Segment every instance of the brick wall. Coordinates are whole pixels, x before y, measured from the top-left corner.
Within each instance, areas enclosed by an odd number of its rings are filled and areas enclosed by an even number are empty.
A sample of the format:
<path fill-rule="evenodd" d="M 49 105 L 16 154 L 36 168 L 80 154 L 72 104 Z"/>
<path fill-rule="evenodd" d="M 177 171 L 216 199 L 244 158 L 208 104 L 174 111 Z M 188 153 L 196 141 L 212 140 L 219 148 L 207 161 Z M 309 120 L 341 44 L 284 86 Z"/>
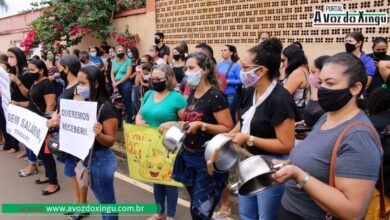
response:
<path fill-rule="evenodd" d="M 215 57 L 220 61 L 220 48 L 225 44 L 236 44 L 240 57 L 249 48 L 257 43 L 257 36 L 260 31 L 267 31 L 281 40 L 285 46 L 295 41 L 299 41 L 303 44 L 306 54 L 311 61 L 318 56 L 326 54 L 330 55 L 337 52 L 344 51 L 344 43 L 346 34 L 352 31 L 361 31 L 366 38 L 366 42 L 371 42 L 373 38 L 380 36 L 390 38 L 390 25 L 372 28 L 322 28 L 312 27 L 312 20 L 315 9 L 323 10 L 324 5 L 332 3 L 337 4 L 343 4 L 345 10 L 357 11 L 363 9 L 369 12 L 378 12 L 389 11 L 390 0 L 270 0 L 166 0 L 156 0 L 156 29 L 163 32 L 166 36 L 166 42 L 172 46 L 183 40 L 189 43 L 190 49 L 200 42 L 209 43 L 215 49 Z M 371 52 L 372 43 L 366 43 L 363 48 L 367 53 Z"/>

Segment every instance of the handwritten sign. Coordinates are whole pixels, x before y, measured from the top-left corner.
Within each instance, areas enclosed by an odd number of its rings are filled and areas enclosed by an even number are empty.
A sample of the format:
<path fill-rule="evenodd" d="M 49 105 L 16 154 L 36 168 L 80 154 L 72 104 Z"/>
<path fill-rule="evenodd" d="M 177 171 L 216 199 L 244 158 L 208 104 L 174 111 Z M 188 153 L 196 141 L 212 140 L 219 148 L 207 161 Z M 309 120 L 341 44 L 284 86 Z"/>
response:
<path fill-rule="evenodd" d="M 146 127 L 128 124 L 124 124 L 126 148 L 129 169 L 130 177 L 143 182 L 153 183 L 183 187 L 183 185 L 171 179 L 174 162 L 178 151 L 173 154 L 168 152 L 162 144 L 163 135 L 155 128 Z"/>
<path fill-rule="evenodd" d="M 10 88 L 10 82 L 8 73 L 1 67 L 0 68 L 0 89 L 1 103 L 4 113 L 4 115 L 8 115 L 8 106 L 11 99 Z"/>
<path fill-rule="evenodd" d="M 33 151 L 35 155 L 38 155 L 46 136 L 48 129 L 46 125 L 47 119 L 46 119 L 31 111 L 27 109 L 13 105 L 12 104 L 8 106 L 7 123 L 7 132 L 15 138 L 22 143 L 28 148 Z"/>
<path fill-rule="evenodd" d="M 93 126 L 96 122 L 97 108 L 97 102 L 90 102 L 71 100 L 61 99 L 60 104 L 61 108 L 60 110 L 61 120 L 60 125 L 59 138 L 60 150 L 75 156 L 83 160 L 87 157 L 90 149 L 93 145 L 95 139 L 95 135 L 93 131 Z"/>

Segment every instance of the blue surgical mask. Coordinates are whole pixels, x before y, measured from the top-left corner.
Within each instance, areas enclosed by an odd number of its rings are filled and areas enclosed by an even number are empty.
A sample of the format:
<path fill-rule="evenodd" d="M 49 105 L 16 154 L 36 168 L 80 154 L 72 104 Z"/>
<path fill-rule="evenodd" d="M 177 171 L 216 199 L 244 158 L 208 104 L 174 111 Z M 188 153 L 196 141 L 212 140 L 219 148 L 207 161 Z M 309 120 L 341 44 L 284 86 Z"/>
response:
<path fill-rule="evenodd" d="M 128 58 L 131 59 L 133 58 L 133 56 L 132 52 L 128 52 L 130 53 L 127 53 Z"/>
<path fill-rule="evenodd" d="M 185 75 L 187 78 L 187 82 L 190 86 L 194 87 L 198 86 L 202 77 L 201 72 L 201 70 L 200 70 L 196 72 L 193 72 L 187 71 L 186 70 Z"/>
<path fill-rule="evenodd" d="M 261 77 L 259 76 L 255 73 L 260 67 L 258 67 L 246 72 L 244 71 L 240 71 L 240 78 L 244 85 L 247 87 L 254 85 Z"/>
<path fill-rule="evenodd" d="M 77 94 L 81 96 L 85 99 L 90 99 L 90 88 L 89 86 L 85 86 L 79 85 L 75 88 L 77 89 Z"/>
<path fill-rule="evenodd" d="M 96 57 L 97 56 L 97 52 L 92 52 L 89 54 L 93 57 Z"/>

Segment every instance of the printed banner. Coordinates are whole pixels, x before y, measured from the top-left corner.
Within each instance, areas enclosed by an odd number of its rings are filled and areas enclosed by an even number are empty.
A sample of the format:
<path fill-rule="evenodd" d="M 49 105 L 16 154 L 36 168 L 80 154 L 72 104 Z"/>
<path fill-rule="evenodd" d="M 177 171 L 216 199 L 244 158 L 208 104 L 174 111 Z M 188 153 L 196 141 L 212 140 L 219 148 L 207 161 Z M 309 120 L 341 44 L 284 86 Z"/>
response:
<path fill-rule="evenodd" d="M 130 177 L 140 181 L 159 184 L 183 187 L 183 185 L 171 179 L 173 167 L 178 151 L 174 153 L 168 152 L 162 143 L 163 134 L 160 133 L 157 128 L 153 128 L 128 124 L 124 122 L 124 126 L 127 157 L 129 169 Z"/>
<path fill-rule="evenodd" d="M 38 155 L 46 136 L 48 129 L 46 124 L 48 120 L 31 111 L 21 107 L 10 104 L 8 107 L 7 122 L 7 132 L 27 147 L 34 152 L 35 155 Z"/>
<path fill-rule="evenodd" d="M 4 113 L 5 116 L 8 115 L 8 106 L 11 99 L 10 88 L 10 82 L 8 73 L 1 67 L 0 68 L 0 89 L 1 103 Z"/>
<path fill-rule="evenodd" d="M 83 160 L 87 157 L 90 149 L 93 145 L 95 138 L 95 134 L 93 131 L 93 127 L 96 122 L 97 108 L 97 102 L 90 102 L 71 100 L 61 99 L 60 104 L 61 108 L 60 111 L 61 119 L 60 125 L 59 138 L 60 150 L 75 156 Z"/>

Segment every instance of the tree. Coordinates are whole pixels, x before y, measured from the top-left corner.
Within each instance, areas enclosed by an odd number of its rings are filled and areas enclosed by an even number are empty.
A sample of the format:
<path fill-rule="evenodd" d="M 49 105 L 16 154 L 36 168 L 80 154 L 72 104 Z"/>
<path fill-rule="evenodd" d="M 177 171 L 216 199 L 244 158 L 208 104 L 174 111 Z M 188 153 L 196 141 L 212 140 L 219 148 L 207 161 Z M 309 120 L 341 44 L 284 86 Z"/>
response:
<path fill-rule="evenodd" d="M 0 0 L 0 9 L 7 11 L 8 10 L 8 6 L 6 2 L 4 1 L 6 0 Z"/>

